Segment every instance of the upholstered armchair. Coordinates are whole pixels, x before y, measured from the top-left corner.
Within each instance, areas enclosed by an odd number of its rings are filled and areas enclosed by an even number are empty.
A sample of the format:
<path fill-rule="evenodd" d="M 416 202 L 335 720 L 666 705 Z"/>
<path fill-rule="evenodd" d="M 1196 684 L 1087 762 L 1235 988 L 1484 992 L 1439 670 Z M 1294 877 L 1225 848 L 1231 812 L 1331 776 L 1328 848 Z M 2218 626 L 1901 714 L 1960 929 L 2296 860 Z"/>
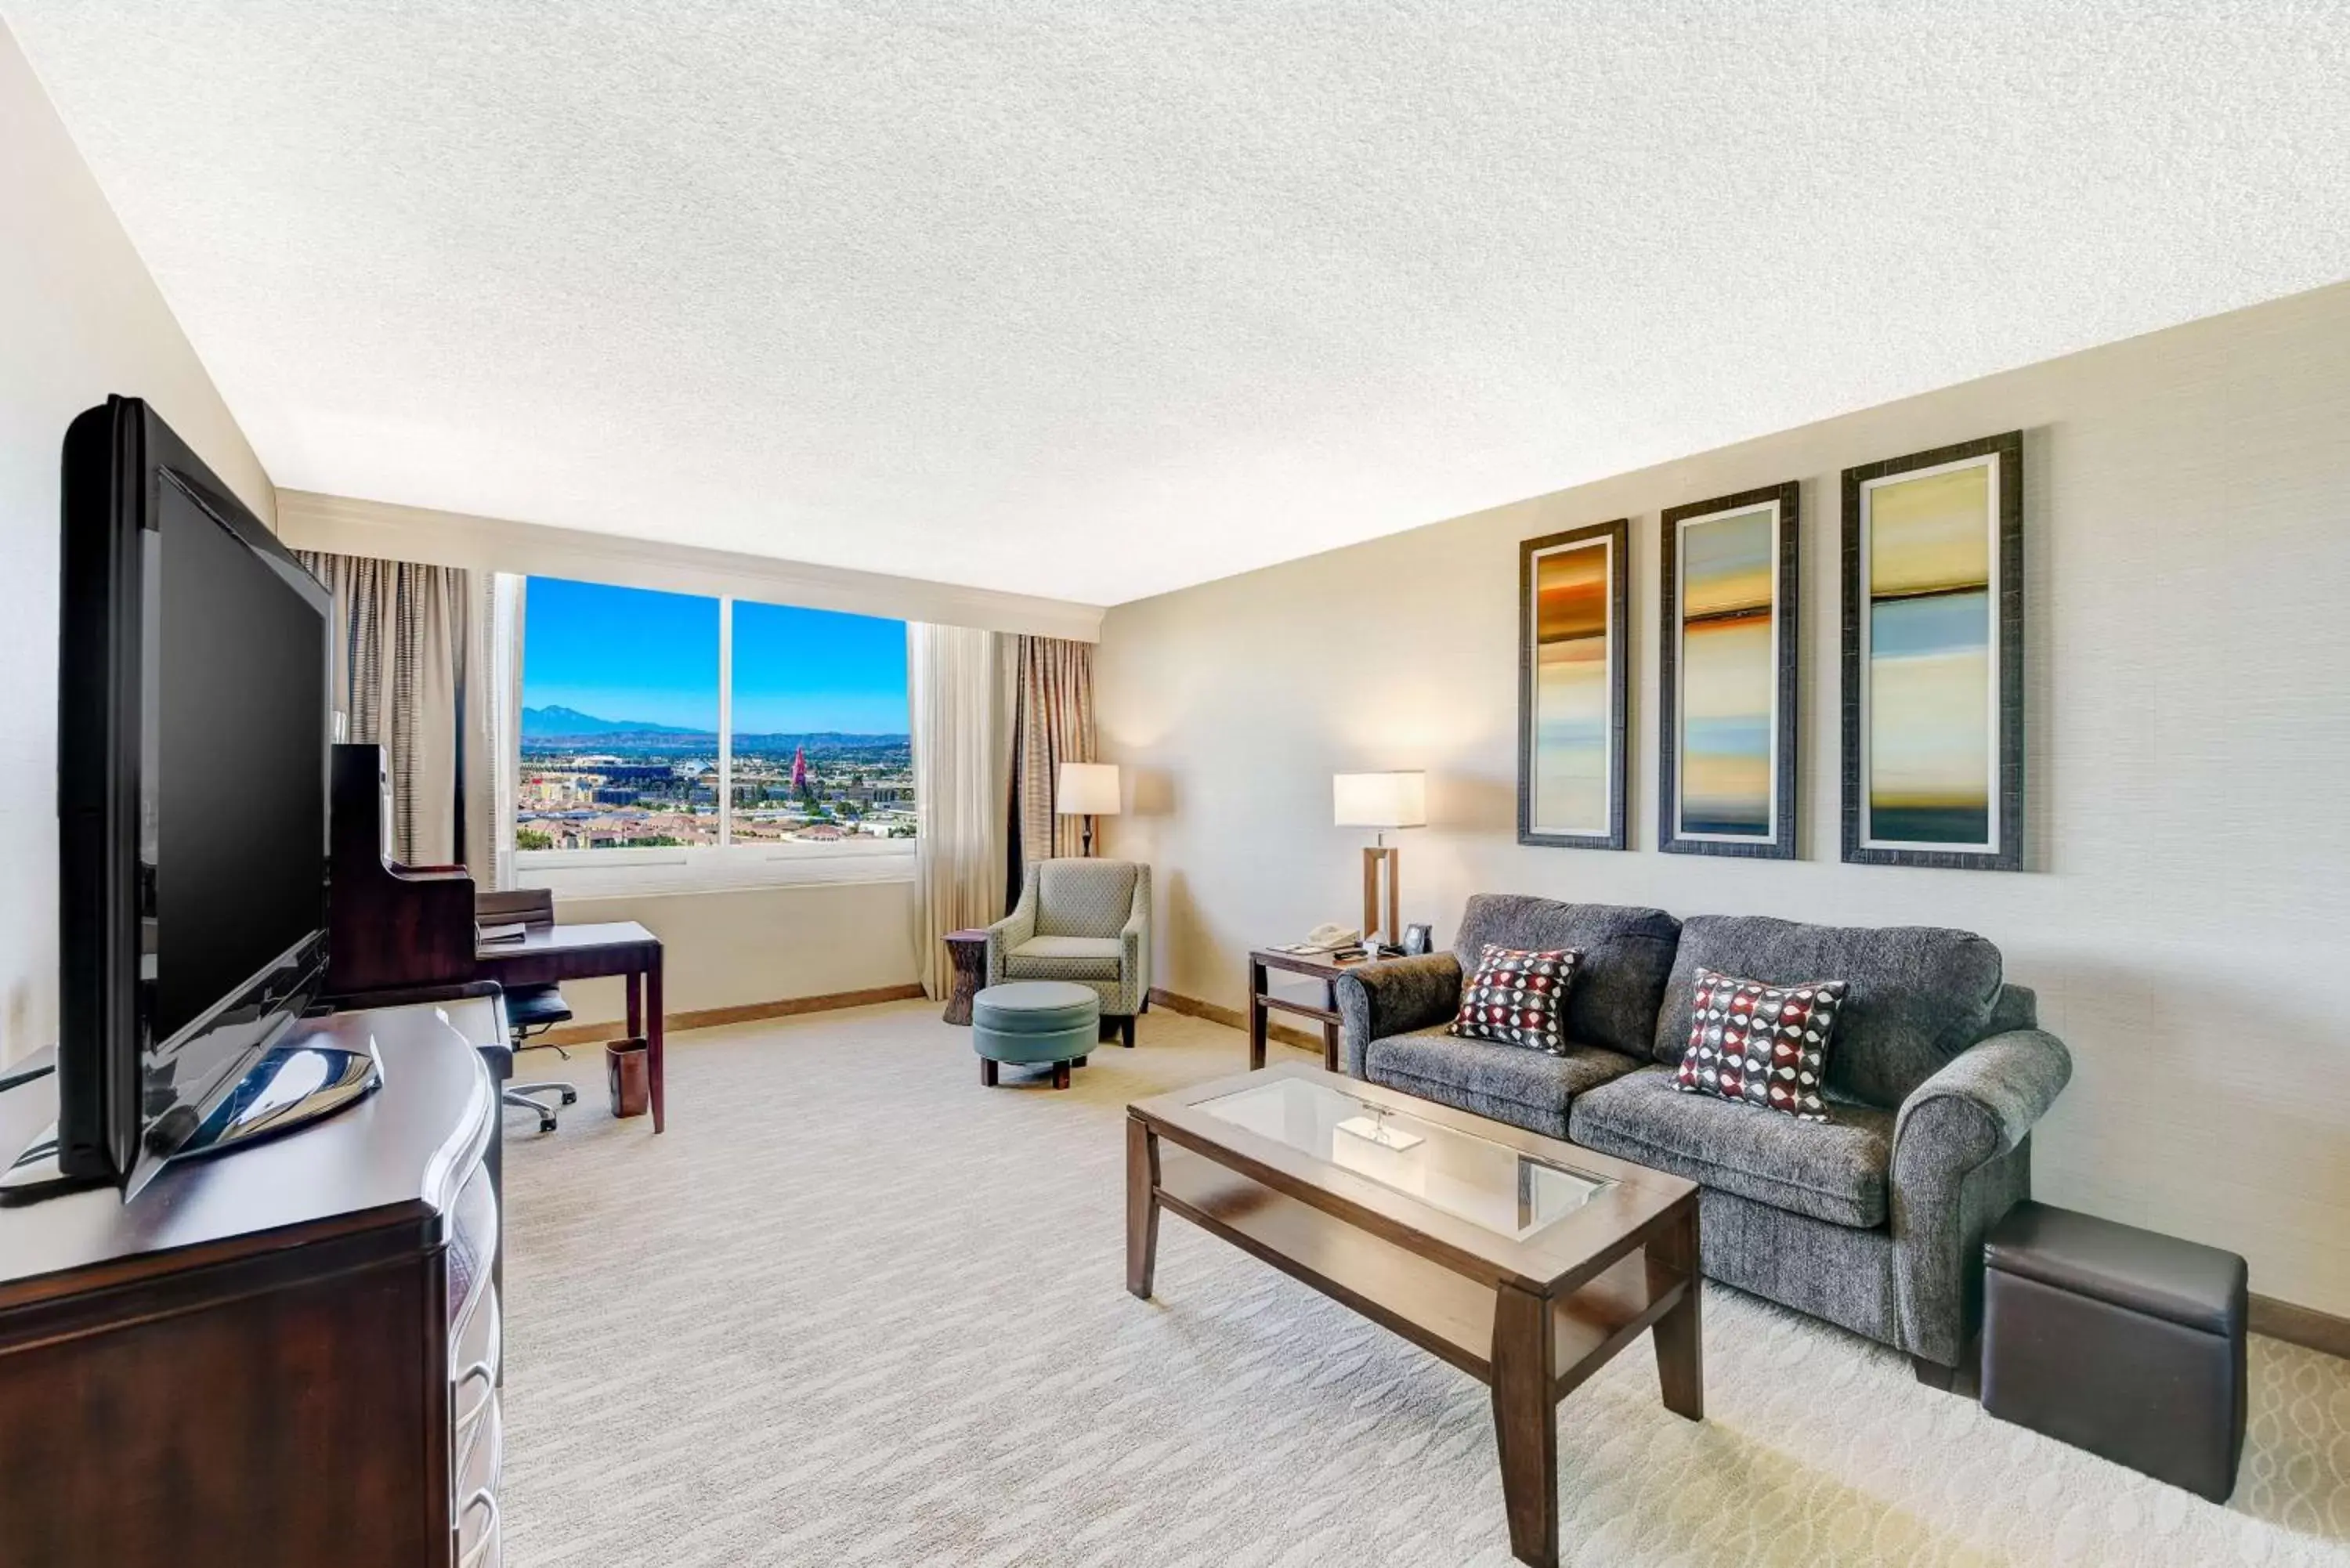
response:
<path fill-rule="evenodd" d="M 1151 898 L 1149 867 L 1138 863 L 1087 858 L 1055 858 L 1029 865 L 1018 903 L 1009 916 L 987 929 L 984 973 L 988 986 L 1019 980 L 1057 980 L 1087 985 L 1098 993 L 1104 1021 L 1118 1020 L 1124 1046 L 1135 1044 L 1135 1019 L 1149 1004 Z"/>

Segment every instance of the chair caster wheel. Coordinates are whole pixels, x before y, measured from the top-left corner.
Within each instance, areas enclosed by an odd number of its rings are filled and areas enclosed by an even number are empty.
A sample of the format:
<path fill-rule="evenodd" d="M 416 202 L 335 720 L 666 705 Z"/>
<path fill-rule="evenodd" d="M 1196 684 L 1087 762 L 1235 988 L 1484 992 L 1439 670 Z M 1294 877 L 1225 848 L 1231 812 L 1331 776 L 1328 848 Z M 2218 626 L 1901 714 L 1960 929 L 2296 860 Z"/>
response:
<path fill-rule="evenodd" d="M 578 1097 L 577 1091 L 573 1088 L 566 1087 L 560 1091 L 560 1103 L 565 1106 L 577 1105 Z"/>
<path fill-rule="evenodd" d="M 539 1131 L 543 1134 L 552 1134 L 557 1130 L 557 1123 L 554 1117 L 544 1117 L 539 1124 Z"/>

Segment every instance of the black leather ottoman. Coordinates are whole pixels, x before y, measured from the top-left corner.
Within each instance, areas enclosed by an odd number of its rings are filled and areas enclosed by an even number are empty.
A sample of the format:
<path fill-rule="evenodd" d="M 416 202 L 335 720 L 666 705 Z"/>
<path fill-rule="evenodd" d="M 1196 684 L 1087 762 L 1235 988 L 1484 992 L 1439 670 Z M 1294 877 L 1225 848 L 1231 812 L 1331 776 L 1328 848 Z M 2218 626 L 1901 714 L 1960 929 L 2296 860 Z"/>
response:
<path fill-rule="evenodd" d="M 2011 1211 L 1987 1237 L 1981 1402 L 1989 1412 L 2220 1502 L 2232 1491 L 2246 1426 L 2247 1267 L 2236 1254 L 2059 1209 L 2025 1201 Z"/>

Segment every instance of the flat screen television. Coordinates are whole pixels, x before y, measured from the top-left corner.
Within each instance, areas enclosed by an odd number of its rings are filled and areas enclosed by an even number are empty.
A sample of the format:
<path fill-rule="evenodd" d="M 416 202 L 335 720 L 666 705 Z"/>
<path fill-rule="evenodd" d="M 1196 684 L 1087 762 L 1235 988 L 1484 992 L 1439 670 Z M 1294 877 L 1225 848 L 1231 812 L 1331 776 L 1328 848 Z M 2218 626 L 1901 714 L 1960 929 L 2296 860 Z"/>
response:
<path fill-rule="evenodd" d="M 321 985 L 327 959 L 330 595 L 142 401 L 114 397 L 72 422 L 64 447 L 58 783 L 62 988 L 57 1167 L 64 1177 L 139 1187 L 197 1130 L 308 1005 Z"/>

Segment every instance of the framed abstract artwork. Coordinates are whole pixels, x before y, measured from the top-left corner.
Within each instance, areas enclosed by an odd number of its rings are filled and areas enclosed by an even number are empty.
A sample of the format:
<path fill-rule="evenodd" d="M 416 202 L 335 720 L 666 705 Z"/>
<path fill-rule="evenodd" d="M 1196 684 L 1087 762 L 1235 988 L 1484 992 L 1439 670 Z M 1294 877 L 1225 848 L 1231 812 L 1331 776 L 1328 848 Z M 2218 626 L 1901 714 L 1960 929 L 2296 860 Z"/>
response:
<path fill-rule="evenodd" d="M 1800 486 L 1791 482 L 1666 510 L 1660 518 L 1659 804 L 1659 848 L 1668 852 L 1763 858 L 1794 858 L 1797 846 Z"/>
<path fill-rule="evenodd" d="M 1618 519 L 1521 543 L 1518 837 L 1521 844 L 1620 850 L 1627 846 L 1629 576 L 1627 551 L 1628 519 Z"/>
<path fill-rule="evenodd" d="M 2002 870 L 2022 869 L 2023 793 L 2023 603 L 2022 434 L 2019 431 L 1844 471 L 1843 858 L 1848 862 Z"/>

